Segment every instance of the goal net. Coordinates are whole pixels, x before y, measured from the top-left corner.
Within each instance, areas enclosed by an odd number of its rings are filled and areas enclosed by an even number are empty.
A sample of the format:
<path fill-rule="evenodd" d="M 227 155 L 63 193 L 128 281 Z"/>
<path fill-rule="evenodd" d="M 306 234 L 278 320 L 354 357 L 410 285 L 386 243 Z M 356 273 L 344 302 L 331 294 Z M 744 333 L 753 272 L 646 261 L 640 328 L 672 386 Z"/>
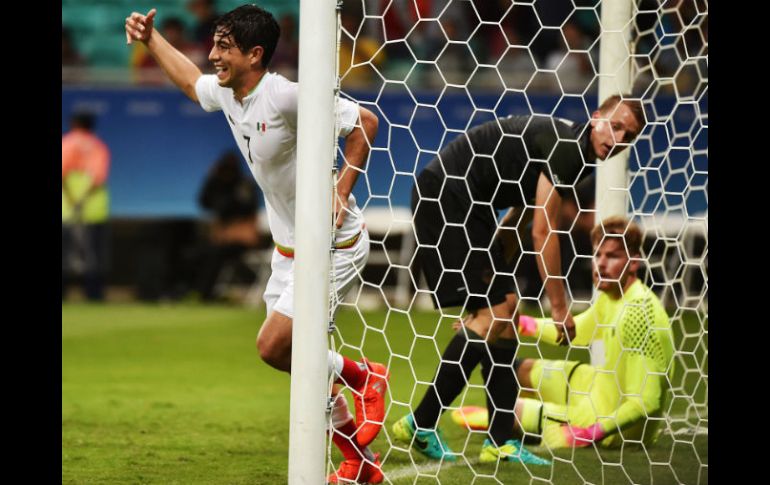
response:
<path fill-rule="evenodd" d="M 629 17 L 620 30 L 608 30 L 601 19 L 604 0 L 545 1 L 473 0 L 343 0 L 339 10 L 339 96 L 356 101 L 379 116 L 379 129 L 366 167 L 360 175 L 354 192 L 371 236 L 371 257 L 356 286 L 340 304 L 330 342 L 340 354 L 385 363 L 390 371 L 386 419 L 380 435 L 369 448 L 380 456 L 385 483 L 604 483 L 708 483 L 708 9 L 706 0 L 629 0 Z M 599 222 L 604 197 L 622 197 L 621 214 L 637 222 L 643 233 L 640 280 L 660 298 L 670 321 L 673 338 L 673 360 L 666 372 L 648 372 L 664 380 L 663 408 L 646 422 L 660 421 L 660 434 L 652 443 L 628 436 L 611 447 L 598 444 L 576 449 L 547 447 L 536 433 L 523 434 L 525 448 L 553 462 L 548 466 L 514 463 L 481 463 L 478 456 L 487 432 L 457 425 L 452 413 L 468 406 L 485 407 L 484 381 L 477 366 L 460 396 L 445 406 L 439 425 L 457 460 L 431 460 L 393 435 L 392 424 L 414 411 L 433 382 L 444 349 L 454 335 L 453 324 L 466 315 L 464 307 L 434 309 L 433 294 L 414 266 L 417 245 L 409 200 L 418 174 L 453 140 L 483 123 L 510 115 L 545 115 L 585 124 L 600 104 L 600 80 L 617 74 L 600 69 L 600 55 L 612 33 L 625 40 L 617 65 L 629 71 L 631 84 L 601 95 L 625 93 L 643 104 L 646 125 L 628 150 L 622 174 L 623 185 L 604 192 L 589 178 L 564 199 L 554 237 L 560 238 L 562 269 L 573 315 L 596 303 L 591 264 L 594 252 L 588 231 Z M 524 220 L 516 227 L 521 249 L 512 273 L 523 314 L 547 318 L 551 312 L 538 271 L 530 226 Z M 553 346 L 535 337 L 520 337 L 516 357 L 596 362 L 602 359 L 585 346 Z M 327 449 L 327 471 L 336 470 L 342 457 L 331 445 Z M 338 166 L 345 164 L 342 148 L 338 149 Z M 588 161 L 591 172 L 603 162 Z"/>

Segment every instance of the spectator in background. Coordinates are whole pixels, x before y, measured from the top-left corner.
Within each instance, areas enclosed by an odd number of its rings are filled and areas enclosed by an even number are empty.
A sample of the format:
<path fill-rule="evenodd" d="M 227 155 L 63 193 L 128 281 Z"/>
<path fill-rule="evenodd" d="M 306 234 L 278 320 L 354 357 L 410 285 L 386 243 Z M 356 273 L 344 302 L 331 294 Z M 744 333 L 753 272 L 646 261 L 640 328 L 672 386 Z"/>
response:
<path fill-rule="evenodd" d="M 581 30 L 575 22 L 569 21 L 562 26 L 562 32 L 566 46 L 563 41 L 557 44 L 562 47 L 551 52 L 546 58 L 546 68 L 556 70 L 561 81 L 568 90 L 576 90 L 581 91 L 585 89 L 585 84 L 594 78 L 594 73 L 589 54 L 585 52 L 575 52 L 587 50 L 591 44 L 590 40 Z M 598 63 L 598 59 L 593 60 Z"/>
<path fill-rule="evenodd" d="M 259 242 L 257 223 L 258 191 L 254 181 L 241 170 L 241 164 L 237 153 L 230 151 L 224 153 L 212 167 L 205 180 L 198 199 L 201 207 L 213 215 L 209 240 L 202 251 L 198 274 L 196 276 L 195 287 L 203 301 L 210 301 L 216 298 L 216 282 L 224 267 L 229 264 L 238 265 L 244 252 L 257 246 Z"/>
<path fill-rule="evenodd" d="M 62 38 L 61 42 L 62 54 L 62 67 L 74 67 L 81 66 L 85 64 L 84 60 L 78 51 L 74 43 L 70 29 L 62 25 Z"/>
<path fill-rule="evenodd" d="M 275 71 L 292 80 L 297 80 L 299 46 L 296 28 L 296 19 L 291 14 L 286 14 L 280 18 L 279 22 L 280 28 L 280 37 L 272 61 Z"/>
<path fill-rule="evenodd" d="M 207 52 L 198 44 L 189 41 L 184 23 L 178 17 L 168 17 L 162 22 L 161 30 L 167 41 L 178 50 L 184 54 L 200 68 L 207 64 Z M 155 84 L 167 83 L 169 82 L 155 60 L 149 53 L 143 43 L 135 43 L 132 54 L 131 63 L 140 75 L 138 81 Z"/>
<path fill-rule="evenodd" d="M 339 53 L 339 72 L 343 89 L 370 86 L 378 80 L 372 68 L 366 65 L 354 67 L 352 66 L 370 62 L 372 66 L 378 67 L 382 65 L 386 58 L 385 50 L 380 50 L 381 44 L 376 40 L 368 36 L 362 32 L 353 43 L 353 38 L 358 32 L 362 18 L 360 11 L 348 9 L 342 9 L 341 17 L 342 32 Z"/>
<path fill-rule="evenodd" d="M 86 62 L 77 49 L 73 40 L 71 30 L 63 25 L 62 28 L 62 84 L 73 84 L 83 81 L 84 73 L 84 69 Z"/>
<path fill-rule="evenodd" d="M 104 279 L 107 267 L 107 222 L 109 214 L 109 197 L 106 184 L 109 170 L 110 152 L 107 146 L 93 132 L 95 121 L 94 115 L 82 112 L 74 115 L 71 120 L 71 130 L 62 137 L 62 299 L 64 300 L 68 286 L 75 278 L 82 277 L 86 296 L 90 300 L 104 300 Z"/>
<path fill-rule="evenodd" d="M 386 47 L 389 65 L 400 60 L 411 61 L 412 55 L 404 42 L 399 42 L 406 38 L 420 18 L 436 18 L 440 12 L 440 6 L 431 4 L 430 0 L 368 0 L 366 7 L 366 13 L 381 16 L 382 22 L 369 22 L 365 28 L 371 37 L 389 42 Z M 413 47 L 418 49 L 430 41 L 430 34 L 426 36 L 418 31 L 411 33 L 410 41 Z M 349 6 L 347 1 L 342 13 L 350 13 L 356 17 L 363 17 L 359 7 L 354 4 Z M 357 26 L 349 31 L 353 36 L 357 31 Z M 441 34 L 435 29 L 429 29 L 434 31 L 435 36 Z M 372 28 L 376 29 L 376 32 L 371 32 Z"/>
<path fill-rule="evenodd" d="M 493 51 L 493 55 L 497 58 L 499 57 L 498 70 L 503 78 L 507 88 L 518 89 L 524 89 L 537 70 L 535 63 L 525 43 L 520 37 L 516 29 L 512 26 L 510 22 L 503 23 L 503 30 L 508 43 L 506 46 L 499 46 L 504 50 L 502 54 Z"/>
<path fill-rule="evenodd" d="M 487 64 L 497 64 L 500 58 L 508 47 L 508 43 L 505 36 L 500 34 L 500 28 L 496 25 L 486 24 L 478 27 L 471 41 L 471 45 L 478 58 L 479 62 Z M 484 2 L 477 2 L 473 5 L 468 4 L 466 8 L 466 15 L 475 16 L 473 9 L 475 9 L 480 20 L 484 22 L 491 22 L 497 24 L 509 23 L 504 21 L 506 14 L 511 6 L 510 2 L 493 0 Z"/>
<path fill-rule="evenodd" d="M 190 0 L 187 4 L 187 10 L 191 12 L 196 18 L 196 24 L 193 30 L 193 40 L 200 45 L 207 54 L 213 46 L 213 35 L 215 23 L 218 15 L 215 9 L 213 0 Z"/>
<path fill-rule="evenodd" d="M 456 14 L 457 8 L 440 18 L 441 29 L 443 33 L 437 41 L 437 47 L 441 52 L 437 59 L 436 66 L 441 71 L 441 75 L 435 75 L 429 78 L 430 85 L 435 89 L 442 89 L 446 83 L 459 84 L 465 84 L 475 68 L 475 62 L 473 57 L 469 55 L 467 49 L 459 43 L 449 43 L 453 42 L 465 42 L 468 37 L 466 20 Z"/>

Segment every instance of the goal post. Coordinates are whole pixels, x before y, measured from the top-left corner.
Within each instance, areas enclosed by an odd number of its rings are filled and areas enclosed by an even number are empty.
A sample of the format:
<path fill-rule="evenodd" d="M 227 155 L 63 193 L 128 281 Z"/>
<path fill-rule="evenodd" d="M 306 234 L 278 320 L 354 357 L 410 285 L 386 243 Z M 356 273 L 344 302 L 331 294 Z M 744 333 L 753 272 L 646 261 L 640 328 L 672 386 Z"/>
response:
<path fill-rule="evenodd" d="M 321 483 L 326 470 L 325 453 L 326 406 L 328 391 L 328 329 L 332 216 L 331 211 L 335 140 L 336 40 L 336 0 L 301 0 L 300 5 L 298 124 L 296 195 L 295 299 L 292 341 L 289 466 L 289 485 Z"/>
<path fill-rule="evenodd" d="M 631 33 L 633 6 L 632 0 L 616 0 L 602 3 L 601 18 L 602 30 L 599 47 L 598 103 L 614 94 L 629 94 L 632 86 L 631 75 Z M 598 164 L 596 170 L 595 205 L 595 224 L 610 216 L 626 216 L 628 211 L 628 169 L 629 149 L 624 151 Z M 604 364 L 604 342 L 598 340 L 591 344 L 591 364 L 596 365 Z"/>

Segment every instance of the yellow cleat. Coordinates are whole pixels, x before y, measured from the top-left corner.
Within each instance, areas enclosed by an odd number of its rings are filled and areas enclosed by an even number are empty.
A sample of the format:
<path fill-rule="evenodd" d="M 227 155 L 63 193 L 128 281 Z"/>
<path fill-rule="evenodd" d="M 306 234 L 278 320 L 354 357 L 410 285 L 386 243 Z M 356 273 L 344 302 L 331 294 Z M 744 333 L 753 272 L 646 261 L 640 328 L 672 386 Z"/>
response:
<path fill-rule="evenodd" d="M 519 440 L 508 440 L 502 447 L 495 447 L 489 439 L 486 439 L 482 447 L 479 458 L 480 463 L 495 463 L 499 461 L 515 462 L 527 464 L 542 465 L 551 465 L 551 461 L 534 454 L 525 449 Z"/>

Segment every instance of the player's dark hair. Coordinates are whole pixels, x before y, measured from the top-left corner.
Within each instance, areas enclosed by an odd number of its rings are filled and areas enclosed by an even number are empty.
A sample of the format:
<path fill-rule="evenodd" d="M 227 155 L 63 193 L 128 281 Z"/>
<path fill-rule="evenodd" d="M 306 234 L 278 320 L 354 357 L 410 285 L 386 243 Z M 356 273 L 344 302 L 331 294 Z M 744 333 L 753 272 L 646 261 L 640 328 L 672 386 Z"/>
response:
<path fill-rule="evenodd" d="M 263 68 L 267 67 L 274 53 L 280 34 L 280 29 L 279 25 L 271 13 L 255 5 L 243 5 L 228 12 L 217 19 L 214 29 L 221 37 L 232 36 L 237 47 L 244 53 L 256 46 L 261 46 L 264 50 L 261 62 Z"/>

